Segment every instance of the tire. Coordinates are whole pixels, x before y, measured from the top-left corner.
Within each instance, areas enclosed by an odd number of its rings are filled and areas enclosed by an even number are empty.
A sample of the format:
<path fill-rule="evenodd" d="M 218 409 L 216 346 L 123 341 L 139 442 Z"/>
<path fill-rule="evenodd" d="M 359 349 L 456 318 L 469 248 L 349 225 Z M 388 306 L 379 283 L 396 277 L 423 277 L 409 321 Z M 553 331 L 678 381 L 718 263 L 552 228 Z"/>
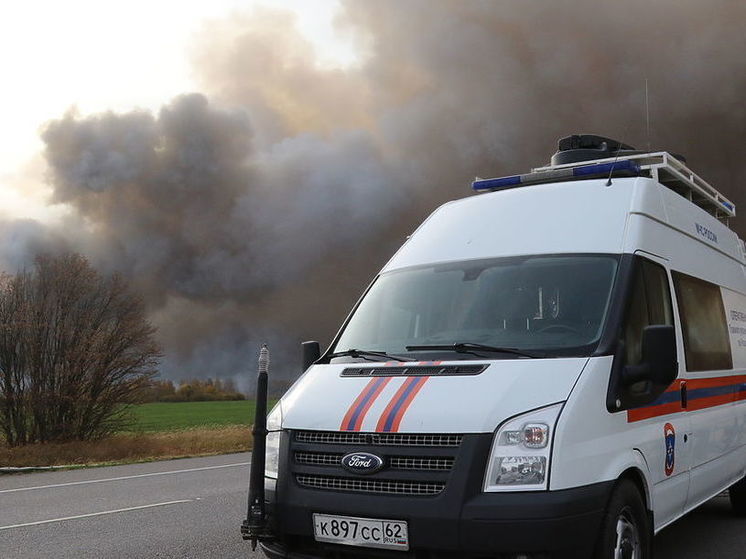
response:
<path fill-rule="evenodd" d="M 740 516 L 746 516 L 746 477 L 730 487 L 729 490 L 729 494 L 730 500 L 734 513 Z"/>
<path fill-rule="evenodd" d="M 613 490 L 603 517 L 594 559 L 651 559 L 651 528 L 648 514 L 639 490 L 633 482 L 627 479 L 622 479 Z"/>

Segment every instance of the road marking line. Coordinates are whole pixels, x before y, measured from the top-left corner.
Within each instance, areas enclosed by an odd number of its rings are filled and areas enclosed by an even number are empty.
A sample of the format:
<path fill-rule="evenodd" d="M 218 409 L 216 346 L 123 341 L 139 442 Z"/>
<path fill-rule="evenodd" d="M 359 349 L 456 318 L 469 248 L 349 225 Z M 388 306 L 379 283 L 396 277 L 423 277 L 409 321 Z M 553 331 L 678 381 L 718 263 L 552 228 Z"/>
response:
<path fill-rule="evenodd" d="M 172 501 L 146 505 L 125 508 L 107 511 L 79 515 L 59 518 L 39 521 L 12 525 L 4 526 L 0 526 L 0 530 L 32 526 L 64 521 L 91 517 L 145 509 L 156 507 L 178 504 L 192 502 L 192 500 L 175 500 L 177 501 Z"/>
<path fill-rule="evenodd" d="M 250 461 L 230 464 L 179 470 L 141 474 L 111 478 L 89 480 L 73 482 L 28 487 L 0 490 L 0 494 L 5 493 L 19 492 L 50 488 L 54 488 L 79 485 L 117 481 L 138 478 L 158 476 L 209 470 L 242 466 L 249 465 Z"/>

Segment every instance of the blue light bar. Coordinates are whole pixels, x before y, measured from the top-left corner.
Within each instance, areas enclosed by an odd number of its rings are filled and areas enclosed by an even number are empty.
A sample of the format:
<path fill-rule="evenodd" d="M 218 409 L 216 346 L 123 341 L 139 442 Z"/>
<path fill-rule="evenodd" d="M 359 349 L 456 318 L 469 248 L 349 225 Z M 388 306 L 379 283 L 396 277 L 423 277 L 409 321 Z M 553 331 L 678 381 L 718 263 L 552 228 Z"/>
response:
<path fill-rule="evenodd" d="M 476 191 L 483 190 L 494 190 L 503 188 L 507 188 L 520 185 L 521 183 L 521 175 L 511 176 L 499 178 L 485 179 L 475 180 L 472 184 L 472 189 Z"/>
<path fill-rule="evenodd" d="M 598 175 L 608 175 L 622 171 L 629 175 L 639 175 L 641 170 L 639 165 L 635 162 L 630 160 L 621 160 L 614 162 L 559 169 L 498 178 L 476 180 L 471 184 L 474 191 L 498 190 L 512 188 L 518 186 L 551 182 L 574 177 L 582 177 Z"/>
<path fill-rule="evenodd" d="M 730 203 L 725 201 L 721 201 L 721 204 L 728 209 L 732 211 L 735 209 L 734 205 Z"/>

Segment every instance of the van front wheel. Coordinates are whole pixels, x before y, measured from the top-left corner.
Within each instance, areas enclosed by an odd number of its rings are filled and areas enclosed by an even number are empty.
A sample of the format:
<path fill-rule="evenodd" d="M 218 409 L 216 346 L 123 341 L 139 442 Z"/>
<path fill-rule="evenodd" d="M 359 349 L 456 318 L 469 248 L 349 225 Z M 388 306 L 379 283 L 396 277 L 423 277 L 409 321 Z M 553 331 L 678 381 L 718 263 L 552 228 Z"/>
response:
<path fill-rule="evenodd" d="M 746 516 L 746 477 L 730 487 L 729 490 L 729 495 L 732 507 L 735 513 L 740 516 Z"/>
<path fill-rule="evenodd" d="M 649 559 L 651 534 L 646 509 L 639 491 L 635 484 L 629 480 L 624 479 L 615 488 L 610 498 L 602 523 L 597 549 L 593 559 Z"/>

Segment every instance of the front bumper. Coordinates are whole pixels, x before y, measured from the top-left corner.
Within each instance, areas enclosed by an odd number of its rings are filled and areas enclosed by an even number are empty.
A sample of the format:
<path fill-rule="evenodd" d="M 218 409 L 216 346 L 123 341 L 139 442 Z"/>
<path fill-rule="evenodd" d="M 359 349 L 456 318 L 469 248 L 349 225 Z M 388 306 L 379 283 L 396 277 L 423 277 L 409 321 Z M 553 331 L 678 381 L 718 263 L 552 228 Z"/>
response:
<path fill-rule="evenodd" d="M 481 487 L 492 435 L 465 435 L 444 491 L 436 496 L 375 495 L 305 488 L 296 483 L 292 466 L 280 478 L 275 491 L 268 491 L 270 523 L 276 539 L 261 545 L 269 559 L 340 559 L 355 558 L 480 559 L 508 557 L 524 554 L 529 557 L 582 559 L 591 555 L 602 517 L 613 483 L 607 482 L 559 491 L 500 493 L 482 493 Z M 316 542 L 313 535 L 312 513 L 321 513 L 408 521 L 410 551 L 380 550 Z M 285 440 L 282 453 L 285 459 L 292 451 Z"/>
<path fill-rule="evenodd" d="M 316 503 L 284 504 L 279 512 L 285 532 L 277 534 L 277 541 L 261 544 L 265 554 L 271 559 L 289 558 L 293 559 L 414 557 L 432 559 L 448 558 L 479 559 L 520 554 L 542 554 L 546 557 L 580 559 L 591 555 L 612 483 L 608 482 L 568 490 L 531 493 L 484 494 L 469 500 L 449 516 L 433 515 L 427 503 L 403 503 L 401 499 L 376 498 L 379 502 L 360 502 L 348 495 L 326 495 Z M 409 522 L 410 552 L 374 550 L 314 542 L 312 516 L 314 512 L 366 517 L 403 519 Z"/>

